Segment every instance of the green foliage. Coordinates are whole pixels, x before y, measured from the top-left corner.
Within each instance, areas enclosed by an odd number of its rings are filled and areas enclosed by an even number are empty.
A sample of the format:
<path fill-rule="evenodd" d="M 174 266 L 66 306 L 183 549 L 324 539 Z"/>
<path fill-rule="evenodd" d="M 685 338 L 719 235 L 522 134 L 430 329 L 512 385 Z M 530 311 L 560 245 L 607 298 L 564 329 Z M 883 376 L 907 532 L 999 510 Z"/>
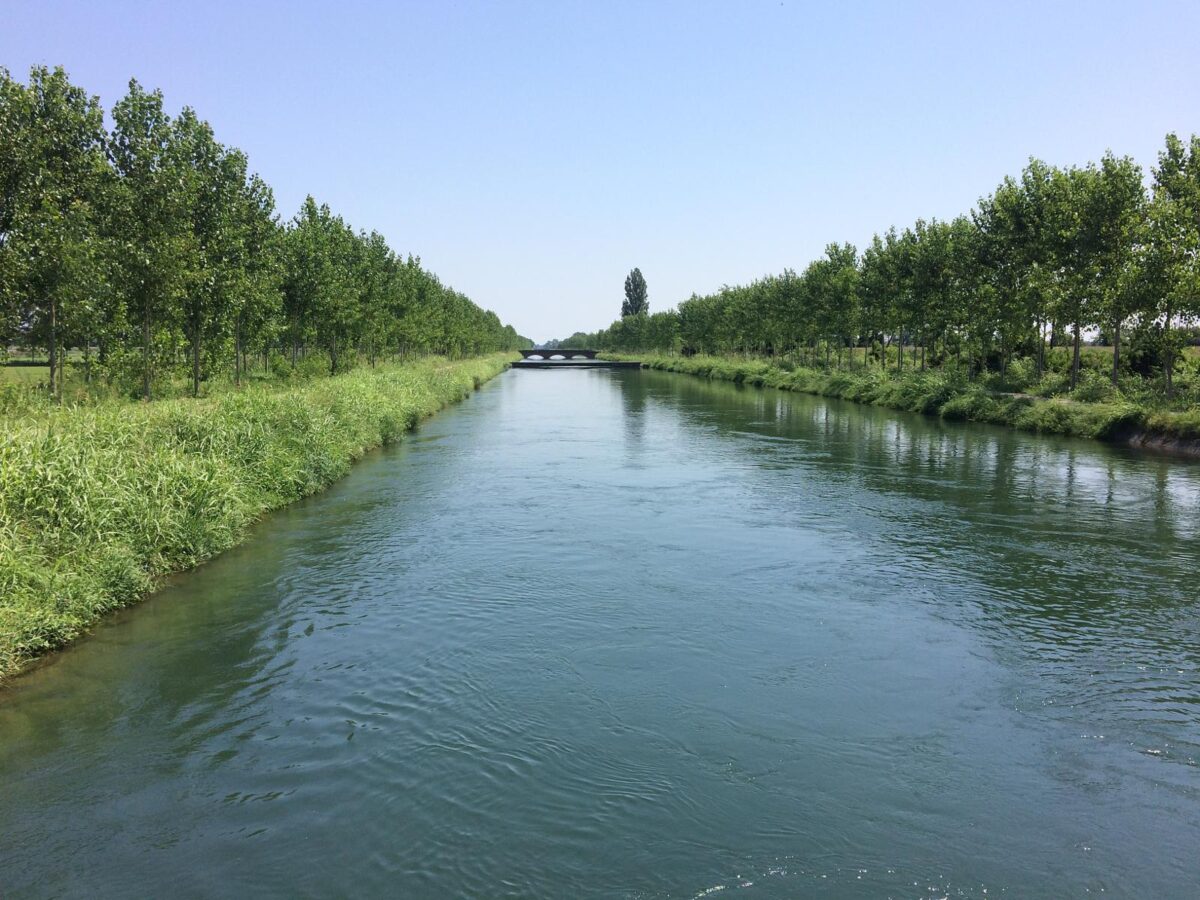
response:
<path fill-rule="evenodd" d="M 1003 386 L 1007 391 L 1020 392 L 1028 390 L 1038 379 L 1036 359 L 1022 357 L 1011 361 L 1008 366 L 1003 378 Z"/>
<path fill-rule="evenodd" d="M 1128 394 L 1121 380 L 1132 371 L 1151 379 L 1134 393 L 1152 390 L 1181 407 L 1188 404 L 1182 349 L 1200 312 L 1200 137 L 1187 143 L 1170 134 L 1155 170 L 1153 196 L 1147 197 L 1140 168 L 1129 158 L 1106 153 L 1098 164 L 1057 168 L 1032 159 L 1018 178 L 1007 178 L 969 214 L 949 221 L 918 220 L 912 227 L 876 235 L 860 255 L 851 245 L 833 243 L 800 273 L 790 270 L 683 300 L 676 309 L 648 318 L 632 314 L 628 299 L 621 319 L 593 335 L 574 335 L 572 342 L 610 351 L 767 357 L 823 371 L 935 369 L 1003 391 L 1056 394 L 1075 388 L 1088 398 L 1116 400 Z M 1090 353 L 1083 343 L 1097 333 L 1112 342 L 1110 353 Z M 1066 375 L 1066 385 L 1044 377 L 1047 371 Z M 1089 372 L 1108 379 L 1114 390 L 1107 392 Z"/>
<path fill-rule="evenodd" d="M 269 186 L 250 171 L 244 153 L 218 142 L 211 127 L 189 107 L 173 118 L 166 112 L 163 95 L 131 81 L 126 95 L 112 109 L 112 130 L 106 131 L 100 102 L 71 84 L 64 70 L 36 67 L 24 85 L 0 68 L 0 344 L 44 348 L 51 369 L 47 381 L 56 397 L 63 398 L 70 353 L 83 352 L 79 374 L 91 393 L 170 393 L 185 378 L 194 397 L 222 372 L 240 382 L 256 362 L 266 371 L 272 353 L 285 353 L 298 370 L 306 359 L 321 358 L 332 372 L 404 353 L 464 356 L 529 346 L 512 328 L 441 282 L 414 257 L 400 258 L 380 235 L 360 233 L 310 197 L 290 224 L 280 223 Z"/>
<path fill-rule="evenodd" d="M 100 209 L 108 183 L 103 114 L 97 99 L 70 84 L 63 69 L 33 68 L 28 87 L 14 81 L 0 68 L 0 344 L 17 327 L 47 350 L 50 391 L 61 394 L 65 339 L 95 325 L 98 297 L 105 295 L 103 256 L 111 248 L 102 235 Z"/>
<path fill-rule="evenodd" d="M 624 299 L 621 310 L 621 317 L 644 315 L 648 313 L 649 307 L 646 281 L 639 268 L 634 268 L 626 278 L 624 288 Z"/>
<path fill-rule="evenodd" d="M 1151 295 L 1160 298 L 1154 312 L 1162 315 L 1165 389 L 1169 397 L 1173 391 L 1174 364 L 1184 337 L 1175 328 L 1177 317 L 1187 322 L 1200 317 L 1200 213 L 1200 136 L 1193 135 L 1188 144 L 1171 133 L 1154 174 L 1153 194 L 1150 206 L 1145 270 L 1154 289 Z"/>
<path fill-rule="evenodd" d="M 105 610 L 137 600 L 161 575 L 195 565 L 237 542 L 247 526 L 264 512 L 313 493 L 344 474 L 352 461 L 373 447 L 396 440 L 422 418 L 462 397 L 506 366 L 505 355 L 452 363 L 436 358 L 284 386 L 253 386 L 200 400 L 163 400 L 143 405 L 114 400 L 89 407 L 27 406 L 0 420 L 0 677 L 15 670 L 24 660 L 76 637 Z"/>
<path fill-rule="evenodd" d="M 1195 408 L 1179 413 L 1174 413 L 1163 411 L 1152 412 L 1146 416 L 1145 424 L 1147 432 L 1192 441 L 1200 441 L 1200 408 Z"/>
<path fill-rule="evenodd" d="M 1110 380 L 1094 372 L 1084 372 L 1076 386 L 1071 392 L 1071 398 L 1079 402 L 1090 403 L 1111 402 L 1119 398 L 1119 390 Z"/>
<path fill-rule="evenodd" d="M 692 357 L 668 356 L 636 356 L 645 367 L 728 381 L 741 382 L 862 402 L 901 410 L 937 415 L 949 420 L 984 422 L 1037 432 L 1109 440 L 1137 440 L 1144 443 L 1200 439 L 1200 410 L 1192 409 L 1182 412 L 1148 409 L 1120 398 L 1106 379 L 1097 373 L 1087 373 L 1074 396 L 1049 398 L 992 392 L 979 383 L 938 372 L 885 373 L 878 370 L 826 372 L 822 370 L 799 368 L 786 369 L 767 361 L 696 355 Z M 1093 391 L 1098 400 L 1083 402 L 1078 394 Z M 1069 373 L 1053 376 L 1064 386 L 1069 388 Z"/>
<path fill-rule="evenodd" d="M 985 391 L 977 387 L 972 387 L 949 398 L 940 408 L 940 414 L 944 419 L 989 422 L 998 422 L 1002 417 L 1001 407 L 997 400 Z"/>
<path fill-rule="evenodd" d="M 1028 392 L 1033 395 L 1041 397 L 1052 397 L 1066 394 L 1070 389 L 1070 377 L 1067 372 L 1055 370 L 1047 373 L 1034 384 L 1029 387 Z"/>

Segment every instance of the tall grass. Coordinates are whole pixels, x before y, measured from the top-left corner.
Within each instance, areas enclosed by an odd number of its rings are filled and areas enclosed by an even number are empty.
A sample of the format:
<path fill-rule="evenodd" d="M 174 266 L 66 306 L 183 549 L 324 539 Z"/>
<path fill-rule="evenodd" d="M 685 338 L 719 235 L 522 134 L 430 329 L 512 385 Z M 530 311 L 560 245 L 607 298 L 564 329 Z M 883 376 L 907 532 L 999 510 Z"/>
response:
<path fill-rule="evenodd" d="M 760 360 L 704 356 L 622 356 L 640 361 L 645 367 L 849 400 L 954 419 L 1003 425 L 1034 432 L 1164 445 L 1200 441 L 1200 408 L 1181 411 L 1148 409 L 1112 393 L 1094 402 L 1070 398 L 1044 398 L 1031 395 L 995 392 L 955 374 L 936 371 L 898 373 L 875 370 L 823 372 Z"/>
<path fill-rule="evenodd" d="M 284 387 L 259 386 L 200 400 L 169 400 L 146 404 L 114 401 L 86 407 L 43 407 L 0 413 L 0 679 L 16 670 L 25 660 L 74 639 L 107 610 L 130 603 L 152 588 L 157 577 L 192 566 L 233 545 L 261 513 L 318 491 L 347 472 L 351 462 L 373 447 L 393 441 L 424 417 L 457 400 L 507 367 L 506 354 L 456 362 L 434 359 L 355 372 Z"/>

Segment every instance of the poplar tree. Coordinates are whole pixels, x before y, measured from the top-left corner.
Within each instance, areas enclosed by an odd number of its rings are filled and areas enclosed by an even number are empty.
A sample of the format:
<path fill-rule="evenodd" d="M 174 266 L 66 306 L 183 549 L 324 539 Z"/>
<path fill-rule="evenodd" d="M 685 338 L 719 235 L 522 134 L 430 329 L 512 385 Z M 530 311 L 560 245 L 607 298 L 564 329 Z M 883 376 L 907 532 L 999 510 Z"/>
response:
<path fill-rule="evenodd" d="M 1151 245 L 1147 255 L 1161 299 L 1154 312 L 1162 319 L 1162 363 L 1167 397 L 1172 397 L 1174 392 L 1173 372 L 1178 338 L 1174 330 L 1177 317 L 1190 318 L 1200 315 L 1200 136 L 1193 135 L 1187 144 L 1175 134 L 1169 134 L 1154 171 L 1153 196 L 1150 207 L 1148 232 Z"/>
<path fill-rule="evenodd" d="M 632 315 L 642 314 L 648 312 L 648 299 L 646 282 L 639 268 L 634 268 L 626 278 L 624 288 L 625 298 L 622 305 L 621 314 L 623 318 Z"/>
<path fill-rule="evenodd" d="M 1146 232 L 1146 201 L 1141 168 L 1128 157 L 1116 157 L 1107 152 L 1102 159 L 1093 193 L 1091 215 L 1096 219 L 1098 235 L 1096 288 L 1101 318 L 1112 339 L 1113 353 L 1111 379 L 1114 386 L 1119 384 L 1122 327 L 1127 319 L 1141 308 L 1146 298 L 1145 282 L 1140 269 Z"/>
<path fill-rule="evenodd" d="M 65 366 L 65 337 L 77 337 L 93 317 L 95 300 L 103 294 L 102 238 L 96 204 L 106 178 L 104 117 L 97 99 L 71 84 L 63 68 L 34 67 L 27 88 L 13 80 L 7 71 L 0 69 L 0 302 L 10 321 L 24 327 L 30 340 L 44 343 L 48 350 L 50 392 L 61 399 Z"/>
<path fill-rule="evenodd" d="M 372 363 L 385 351 L 471 353 L 527 346 L 529 341 L 422 268 L 417 257 L 402 263 L 380 234 L 358 232 L 311 197 L 286 229 L 277 221 L 271 188 L 249 172 L 245 154 L 218 141 L 209 125 L 188 107 L 174 119 L 166 113 L 161 92 L 147 92 L 135 80 L 113 110 L 113 130 L 108 135 L 98 101 L 70 84 L 63 70 L 32 69 L 27 86 L 0 69 L 0 348 L 17 339 L 48 350 L 51 390 L 61 395 L 67 348 L 83 347 L 85 377 L 91 378 L 91 346 L 99 346 L 101 368 L 112 381 L 136 372 L 147 399 L 159 374 L 187 374 L 192 394 L 232 355 L 234 382 L 242 381 L 251 348 L 269 365 L 269 352 L 290 344 L 294 364 L 301 349 L 321 348 L 334 372 L 354 364 L 361 353 Z"/>
<path fill-rule="evenodd" d="M 112 221 L 116 234 L 119 277 L 128 310 L 128 320 L 140 324 L 142 398 L 151 398 L 153 377 L 160 353 L 156 345 L 157 334 L 176 324 L 179 300 L 187 289 L 194 257 L 194 240 L 187 214 L 187 199 L 193 184 L 176 142 L 178 137 L 164 108 L 161 91 L 146 92 L 135 79 L 130 81 L 128 94 L 113 107 L 114 126 L 109 155 L 118 180 L 110 197 L 113 209 Z"/>

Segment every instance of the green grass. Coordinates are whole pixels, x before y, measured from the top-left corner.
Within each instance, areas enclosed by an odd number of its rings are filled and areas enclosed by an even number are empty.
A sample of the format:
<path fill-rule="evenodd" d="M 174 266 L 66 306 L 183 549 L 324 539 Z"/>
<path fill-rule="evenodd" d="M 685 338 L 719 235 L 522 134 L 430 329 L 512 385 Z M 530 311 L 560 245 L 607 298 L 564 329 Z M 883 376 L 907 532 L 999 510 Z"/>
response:
<path fill-rule="evenodd" d="M 49 375 L 49 366 L 9 366 L 0 366 L 0 384 L 32 385 L 47 382 Z"/>
<path fill-rule="evenodd" d="M 261 385 L 198 400 L 168 400 L 150 403 L 107 401 L 87 406 L 34 406 L 0 415 L 0 676 L 11 674 L 34 656 L 72 641 L 108 610 L 139 600 L 165 574 L 189 568 L 240 541 L 248 525 L 267 511 L 318 491 L 347 472 L 352 462 L 370 449 L 394 441 L 424 417 L 461 398 L 506 367 L 509 355 L 453 362 L 431 359 L 281 386 Z"/>
<path fill-rule="evenodd" d="M 898 373 L 877 371 L 824 371 L 789 367 L 761 360 L 705 356 L 690 357 L 622 354 L 622 358 L 639 360 L 645 367 L 704 377 L 840 398 L 891 408 L 940 416 L 946 419 L 984 422 L 1036 432 L 1109 440 L 1129 440 L 1163 442 L 1200 440 L 1200 407 L 1182 410 L 1149 409 L 1116 395 L 1092 403 L 1068 398 L 998 393 L 959 377 L 935 371 Z"/>

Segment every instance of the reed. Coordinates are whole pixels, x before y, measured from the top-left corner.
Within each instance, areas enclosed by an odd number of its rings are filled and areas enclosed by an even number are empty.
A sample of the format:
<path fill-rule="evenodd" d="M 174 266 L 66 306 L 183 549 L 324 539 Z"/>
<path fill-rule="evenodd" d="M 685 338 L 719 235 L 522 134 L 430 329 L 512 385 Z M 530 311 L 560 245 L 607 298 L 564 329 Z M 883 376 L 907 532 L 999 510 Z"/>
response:
<path fill-rule="evenodd" d="M 165 574 L 189 568 L 240 541 L 248 525 L 263 513 L 313 493 L 346 474 L 352 462 L 374 447 L 394 441 L 423 418 L 459 399 L 508 366 L 508 354 L 452 362 L 436 357 L 284 386 L 260 385 L 197 400 L 171 400 L 149 403 L 111 401 L 76 407 L 37 406 L 0 415 L 0 679 L 33 657 L 73 640 L 107 611 L 140 599 Z"/>

